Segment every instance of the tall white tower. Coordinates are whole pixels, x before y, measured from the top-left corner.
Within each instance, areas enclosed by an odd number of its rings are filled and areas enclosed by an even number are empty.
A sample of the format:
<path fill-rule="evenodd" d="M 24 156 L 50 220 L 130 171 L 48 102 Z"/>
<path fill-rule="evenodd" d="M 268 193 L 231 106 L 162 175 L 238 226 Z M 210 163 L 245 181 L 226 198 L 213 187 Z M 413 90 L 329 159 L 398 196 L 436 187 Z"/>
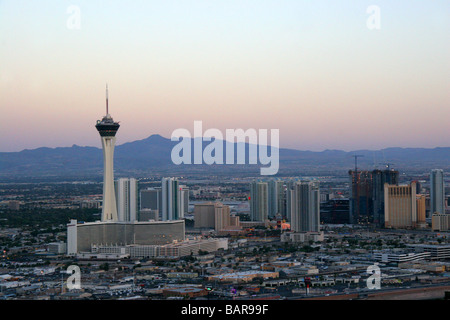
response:
<path fill-rule="evenodd" d="M 180 195 L 181 191 L 178 179 L 174 178 L 162 178 L 162 221 L 178 220 L 183 218 L 184 212 L 181 211 Z"/>
<path fill-rule="evenodd" d="M 254 181 L 250 185 L 250 217 L 251 221 L 260 221 L 258 222 L 264 221 L 268 218 L 269 206 L 269 201 L 268 182 Z"/>
<path fill-rule="evenodd" d="M 121 178 L 115 181 L 115 192 L 117 205 L 118 221 L 128 221 L 132 222 L 137 221 L 137 214 L 138 198 L 137 194 L 138 188 L 138 181 L 134 178 Z"/>
<path fill-rule="evenodd" d="M 118 221 L 114 184 L 113 158 L 116 138 L 114 138 L 120 126 L 118 123 L 114 122 L 109 113 L 108 104 L 108 88 L 106 85 L 106 114 L 101 121 L 97 121 L 96 127 L 100 134 L 102 143 L 104 164 L 103 196 L 102 213 L 102 221 Z"/>
<path fill-rule="evenodd" d="M 298 232 L 320 232 L 320 195 L 319 182 L 315 181 L 296 181 L 290 185 L 288 201 L 290 202 L 290 206 L 291 230 Z"/>
<path fill-rule="evenodd" d="M 444 173 L 442 169 L 432 169 L 430 176 L 430 215 L 436 213 L 445 214 L 445 192 L 444 177 Z"/>

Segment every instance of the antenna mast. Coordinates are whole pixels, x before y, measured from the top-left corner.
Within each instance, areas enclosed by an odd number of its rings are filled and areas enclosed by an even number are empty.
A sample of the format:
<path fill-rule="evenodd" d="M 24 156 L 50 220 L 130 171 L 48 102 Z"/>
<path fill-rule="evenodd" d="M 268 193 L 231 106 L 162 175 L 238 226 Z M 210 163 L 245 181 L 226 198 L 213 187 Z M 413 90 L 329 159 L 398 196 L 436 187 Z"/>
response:
<path fill-rule="evenodd" d="M 108 86 L 106 83 L 106 112 L 107 116 L 109 114 L 108 99 Z"/>

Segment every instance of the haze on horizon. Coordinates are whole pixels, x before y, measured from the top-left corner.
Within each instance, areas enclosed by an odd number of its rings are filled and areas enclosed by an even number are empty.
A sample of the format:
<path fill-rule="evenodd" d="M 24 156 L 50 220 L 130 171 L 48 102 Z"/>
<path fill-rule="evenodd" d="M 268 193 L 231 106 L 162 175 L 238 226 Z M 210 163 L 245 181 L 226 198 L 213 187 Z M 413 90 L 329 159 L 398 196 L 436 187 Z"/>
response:
<path fill-rule="evenodd" d="M 19 151 L 25 149 L 78 145 L 101 146 L 100 139 L 94 125 L 105 113 L 105 84 L 108 83 L 110 114 L 122 124 L 117 137 L 117 144 L 143 139 L 155 133 L 169 138 L 176 128 L 185 128 L 193 132 L 193 121 L 202 120 L 204 130 L 209 128 L 280 129 L 280 147 L 316 151 L 339 149 L 347 151 L 362 149 L 376 150 L 391 147 L 449 147 L 450 103 L 450 2 L 446 0 L 424 1 L 350 0 L 346 1 L 268 0 L 107 1 L 91 0 L 53 1 L 0 0 L 0 151 Z M 373 4 L 380 8 L 381 29 L 371 30 L 365 25 L 370 16 L 366 9 Z M 68 19 L 73 18 L 72 4 L 79 9 L 80 29 L 68 28 Z"/>

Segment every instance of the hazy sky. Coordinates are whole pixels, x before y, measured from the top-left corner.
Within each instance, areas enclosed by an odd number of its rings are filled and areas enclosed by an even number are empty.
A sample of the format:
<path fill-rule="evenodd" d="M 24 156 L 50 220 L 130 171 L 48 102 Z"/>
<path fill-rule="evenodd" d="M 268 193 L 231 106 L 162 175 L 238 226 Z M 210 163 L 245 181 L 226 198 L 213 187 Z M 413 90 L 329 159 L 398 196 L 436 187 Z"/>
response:
<path fill-rule="evenodd" d="M 144 138 L 156 133 L 169 137 L 176 128 L 193 129 L 194 120 L 202 120 L 204 128 L 280 129 L 281 146 L 305 150 L 344 149 L 378 149 L 388 147 L 448 147 L 450 127 L 450 0 L 421 1 L 347 0 L 271 0 L 138 1 L 60 0 L 44 1 L 0 0 L 0 151 L 17 151 L 44 146 L 50 147 L 78 145 L 102 146 L 94 124 L 105 114 L 105 84 L 109 83 L 110 113 L 121 125 L 117 138 L 117 144 Z M 380 29 L 369 29 L 366 22 L 373 16 L 366 9 L 375 4 L 380 10 Z M 80 11 L 71 11 L 71 4 Z"/>

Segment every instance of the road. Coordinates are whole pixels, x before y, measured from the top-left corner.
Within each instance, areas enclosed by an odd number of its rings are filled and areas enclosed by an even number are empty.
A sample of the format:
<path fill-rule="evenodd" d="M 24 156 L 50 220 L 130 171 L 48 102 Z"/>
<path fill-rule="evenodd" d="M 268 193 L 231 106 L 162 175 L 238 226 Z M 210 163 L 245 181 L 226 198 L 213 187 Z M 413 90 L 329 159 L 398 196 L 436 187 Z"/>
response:
<path fill-rule="evenodd" d="M 344 294 L 341 293 L 307 298 L 291 298 L 288 300 L 361 300 L 420 300 L 439 299 L 443 299 L 446 291 L 450 291 L 450 284 L 436 284 L 434 285 L 426 285 L 414 288 L 401 288 L 383 289 L 371 291 L 367 291 Z"/>

